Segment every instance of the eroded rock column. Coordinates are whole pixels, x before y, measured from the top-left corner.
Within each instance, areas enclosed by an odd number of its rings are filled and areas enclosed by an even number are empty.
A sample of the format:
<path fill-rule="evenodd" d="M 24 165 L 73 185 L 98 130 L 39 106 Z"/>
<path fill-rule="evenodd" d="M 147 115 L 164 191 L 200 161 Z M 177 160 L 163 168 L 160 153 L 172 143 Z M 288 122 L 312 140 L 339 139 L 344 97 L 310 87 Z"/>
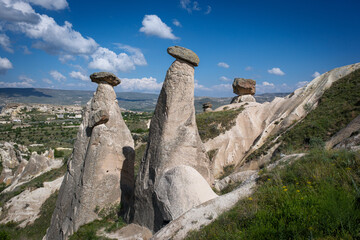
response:
<path fill-rule="evenodd" d="M 188 49 L 176 46 L 168 48 L 168 53 L 176 59 L 168 70 L 166 76 L 151 123 L 149 133 L 149 140 L 145 154 L 141 163 L 139 174 L 136 180 L 135 197 L 135 212 L 134 221 L 152 230 L 156 231 L 169 222 L 193 207 L 217 196 L 208 185 L 212 182 L 209 159 L 199 136 L 195 118 L 194 95 L 194 66 L 198 65 L 199 59 L 195 53 Z"/>
<path fill-rule="evenodd" d="M 53 240 L 66 239 L 83 225 L 99 218 L 98 214 L 101 210 L 121 203 L 126 208 L 130 203 L 134 185 L 134 143 L 130 132 L 123 120 L 113 87 L 119 84 L 120 80 L 114 74 L 101 72 L 90 75 L 92 81 L 98 83 L 98 87 L 92 99 L 87 105 L 84 113 L 83 120 L 78 132 L 72 157 L 68 164 L 68 169 L 59 192 L 55 210 L 53 214 L 50 227 L 47 232 L 46 239 Z"/>

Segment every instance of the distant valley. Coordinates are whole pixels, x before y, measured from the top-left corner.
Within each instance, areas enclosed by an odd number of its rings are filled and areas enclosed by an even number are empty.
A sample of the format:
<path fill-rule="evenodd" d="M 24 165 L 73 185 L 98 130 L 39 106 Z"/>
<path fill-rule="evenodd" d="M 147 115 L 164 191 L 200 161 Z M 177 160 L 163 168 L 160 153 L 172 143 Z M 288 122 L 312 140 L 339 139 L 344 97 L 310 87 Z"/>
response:
<path fill-rule="evenodd" d="M 8 103 L 40 103 L 45 104 L 68 105 L 72 105 L 76 104 L 81 105 L 85 105 L 93 95 L 95 91 L 67 90 L 63 90 L 39 88 L 0 88 L 0 111 Z M 131 92 L 117 92 L 117 98 L 120 107 L 128 110 L 139 111 L 153 111 L 157 102 L 158 94 Z M 229 104 L 232 98 L 230 97 L 221 98 L 209 97 L 195 97 L 195 107 L 197 112 L 201 112 L 203 103 L 209 102 L 213 105 L 213 109 L 223 105 Z M 266 94 L 255 95 L 257 102 L 263 103 L 261 102 L 271 101 L 276 97 L 284 97 L 290 93 L 264 93 Z"/>

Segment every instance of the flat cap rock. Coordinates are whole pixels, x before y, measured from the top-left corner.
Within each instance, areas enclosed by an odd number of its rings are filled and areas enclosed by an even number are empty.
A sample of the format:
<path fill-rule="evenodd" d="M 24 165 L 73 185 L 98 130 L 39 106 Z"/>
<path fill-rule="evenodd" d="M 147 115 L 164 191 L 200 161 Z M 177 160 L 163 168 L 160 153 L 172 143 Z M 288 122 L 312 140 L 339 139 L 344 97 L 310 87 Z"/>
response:
<path fill-rule="evenodd" d="M 92 82 L 101 83 L 105 82 L 113 86 L 116 86 L 121 83 L 120 79 L 115 75 L 113 73 L 105 72 L 98 72 L 90 75 Z"/>
<path fill-rule="evenodd" d="M 255 90 L 256 81 L 251 79 L 237 78 L 235 78 L 233 84 L 232 83 L 233 91 L 234 93 L 241 96 L 242 95 L 246 95 L 250 94 L 254 96 L 256 88 Z"/>
<path fill-rule="evenodd" d="M 174 58 L 183 60 L 195 66 L 198 66 L 199 62 L 200 61 L 198 56 L 191 50 L 183 47 L 177 46 L 172 46 L 167 49 L 168 54 L 169 54 L 174 57 Z"/>

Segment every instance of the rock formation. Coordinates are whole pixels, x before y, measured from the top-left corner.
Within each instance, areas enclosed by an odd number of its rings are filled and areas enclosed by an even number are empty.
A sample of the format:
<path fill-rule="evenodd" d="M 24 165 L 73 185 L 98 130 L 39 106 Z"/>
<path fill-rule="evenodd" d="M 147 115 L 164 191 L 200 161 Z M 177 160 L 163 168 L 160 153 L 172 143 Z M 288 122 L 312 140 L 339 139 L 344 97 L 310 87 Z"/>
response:
<path fill-rule="evenodd" d="M 198 65 L 199 59 L 195 53 L 190 50 L 180 47 L 170 47 L 167 52 L 176 58 L 168 70 L 163 85 L 151 123 L 149 133 L 149 139 L 146 151 L 141 164 L 139 173 L 136 180 L 135 195 L 135 208 L 134 222 L 146 227 L 155 232 L 182 213 L 203 202 L 216 197 L 209 185 L 212 181 L 209 159 L 199 136 L 195 118 L 194 95 L 194 66 Z"/>
<path fill-rule="evenodd" d="M 209 102 L 205 103 L 203 105 L 203 111 L 206 112 L 212 111 L 212 104 Z"/>
<path fill-rule="evenodd" d="M 360 63 L 350 65 L 337 68 L 323 74 L 315 79 L 305 86 L 296 90 L 291 94 L 283 98 L 276 97 L 272 102 L 266 102 L 262 104 L 255 102 L 248 102 L 248 104 L 241 103 L 226 105 L 214 110 L 219 111 L 226 109 L 238 108 L 242 106 L 245 108 L 237 117 L 235 126 L 228 131 L 208 141 L 204 144 L 207 151 L 216 150 L 216 154 L 212 159 L 213 165 L 212 167 L 214 176 L 219 176 L 222 172 L 224 167 L 230 165 L 235 165 L 238 167 L 242 167 L 245 159 L 254 151 L 262 146 L 269 136 L 285 131 L 291 125 L 305 117 L 307 114 L 306 107 L 314 108 L 325 91 L 336 81 L 360 68 Z M 250 166 L 246 168 L 242 168 L 242 170 L 253 170 L 257 168 Z"/>
<path fill-rule="evenodd" d="M 232 83 L 233 91 L 234 93 L 238 95 L 232 99 L 231 103 L 248 102 L 256 102 L 255 98 L 251 95 L 254 95 L 255 94 L 256 86 L 255 88 L 256 82 L 256 81 L 251 79 L 237 78 L 235 78 L 233 84 Z"/>
<path fill-rule="evenodd" d="M 98 214 L 101 210 L 119 203 L 126 207 L 130 204 L 134 183 L 134 172 L 133 168 L 134 160 L 134 144 L 129 130 L 124 122 L 116 99 L 116 95 L 113 86 L 117 85 L 120 81 L 115 75 L 108 73 L 97 73 L 90 76 L 93 82 L 98 82 L 98 87 L 91 101 L 88 103 L 83 116 L 83 121 L 79 129 L 72 157 L 68 164 L 68 170 L 62 183 L 54 212 L 51 220 L 51 224 L 46 235 L 46 239 L 53 240 L 66 239 L 80 227 L 80 226 L 99 218 Z"/>

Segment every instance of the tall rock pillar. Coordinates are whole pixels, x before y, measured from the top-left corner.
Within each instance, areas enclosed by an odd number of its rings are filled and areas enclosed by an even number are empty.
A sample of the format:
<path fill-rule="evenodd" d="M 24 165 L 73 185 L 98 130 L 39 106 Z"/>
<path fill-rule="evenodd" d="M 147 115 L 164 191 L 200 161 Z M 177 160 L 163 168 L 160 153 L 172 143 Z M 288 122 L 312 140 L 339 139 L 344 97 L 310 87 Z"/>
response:
<path fill-rule="evenodd" d="M 92 74 L 90 77 L 92 81 L 98 83 L 98 87 L 92 99 L 87 105 L 84 113 L 83 120 L 78 132 L 72 157 L 68 164 L 68 169 L 61 186 L 53 215 L 51 220 L 51 224 L 47 232 L 46 239 L 51 240 L 59 240 L 66 239 L 83 225 L 99 218 L 98 213 L 103 209 L 120 203 L 126 207 L 130 205 L 134 184 L 134 143 L 130 132 L 123 120 L 113 87 L 119 84 L 120 80 L 114 75 L 110 73 L 101 72 Z"/>
<path fill-rule="evenodd" d="M 216 196 L 209 185 L 212 181 L 212 177 L 210 169 L 210 162 L 200 138 L 195 119 L 194 94 L 194 66 L 198 66 L 199 58 L 195 53 L 188 49 L 176 46 L 168 48 L 168 53 L 176 59 L 168 69 L 150 126 L 148 143 L 146 151 L 141 163 L 140 170 L 136 180 L 135 195 L 135 208 L 134 222 L 147 227 L 154 232 L 189 209 Z"/>

